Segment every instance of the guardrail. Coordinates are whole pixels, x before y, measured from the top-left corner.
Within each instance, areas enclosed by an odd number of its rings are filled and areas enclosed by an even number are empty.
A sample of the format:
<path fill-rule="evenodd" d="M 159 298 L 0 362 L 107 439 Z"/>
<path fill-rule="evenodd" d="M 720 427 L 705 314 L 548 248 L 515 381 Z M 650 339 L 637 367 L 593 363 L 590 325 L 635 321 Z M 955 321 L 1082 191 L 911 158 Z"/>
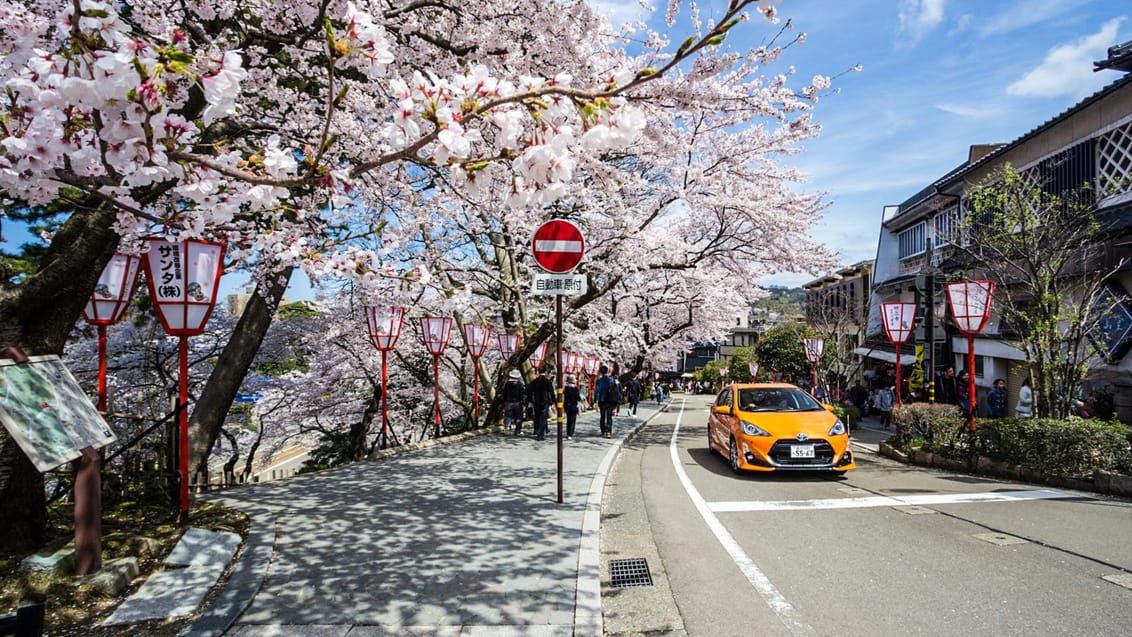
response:
<path fill-rule="evenodd" d="M 16 614 L 0 615 L 0 637 L 41 637 L 43 633 L 45 613 L 45 598 L 40 595 L 29 595 L 19 601 Z"/>

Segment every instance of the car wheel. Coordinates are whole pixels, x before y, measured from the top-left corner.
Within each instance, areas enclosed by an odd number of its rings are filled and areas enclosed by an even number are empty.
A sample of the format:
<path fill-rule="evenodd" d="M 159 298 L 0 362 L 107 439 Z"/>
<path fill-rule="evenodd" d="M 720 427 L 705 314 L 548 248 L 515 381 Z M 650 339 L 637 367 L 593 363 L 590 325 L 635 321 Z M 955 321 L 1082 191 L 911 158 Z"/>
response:
<path fill-rule="evenodd" d="M 738 474 L 741 472 L 740 465 L 739 454 L 737 444 L 735 439 L 731 437 L 729 448 L 729 458 L 731 469 L 734 473 Z"/>

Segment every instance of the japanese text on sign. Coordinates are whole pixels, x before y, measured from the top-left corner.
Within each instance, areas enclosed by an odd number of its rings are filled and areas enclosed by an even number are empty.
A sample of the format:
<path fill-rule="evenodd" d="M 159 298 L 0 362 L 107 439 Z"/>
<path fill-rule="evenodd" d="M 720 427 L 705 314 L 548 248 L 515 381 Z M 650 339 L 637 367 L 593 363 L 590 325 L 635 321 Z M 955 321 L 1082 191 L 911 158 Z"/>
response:
<path fill-rule="evenodd" d="M 535 295 L 561 295 L 576 296 L 585 294 L 588 290 L 585 275 L 557 275 L 538 273 L 532 273 L 531 293 Z"/>

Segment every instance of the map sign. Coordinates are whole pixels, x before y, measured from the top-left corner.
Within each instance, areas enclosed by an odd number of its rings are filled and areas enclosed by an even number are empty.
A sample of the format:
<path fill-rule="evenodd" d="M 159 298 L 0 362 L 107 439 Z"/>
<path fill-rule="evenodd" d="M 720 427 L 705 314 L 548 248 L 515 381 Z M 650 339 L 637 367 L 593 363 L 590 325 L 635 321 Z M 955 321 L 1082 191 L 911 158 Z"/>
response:
<path fill-rule="evenodd" d="M 38 470 L 44 473 L 81 456 L 81 449 L 89 446 L 96 448 L 105 446 L 117 440 L 115 435 L 58 356 L 31 356 L 28 363 L 18 364 L 12 359 L 0 359 L 0 421 Z"/>

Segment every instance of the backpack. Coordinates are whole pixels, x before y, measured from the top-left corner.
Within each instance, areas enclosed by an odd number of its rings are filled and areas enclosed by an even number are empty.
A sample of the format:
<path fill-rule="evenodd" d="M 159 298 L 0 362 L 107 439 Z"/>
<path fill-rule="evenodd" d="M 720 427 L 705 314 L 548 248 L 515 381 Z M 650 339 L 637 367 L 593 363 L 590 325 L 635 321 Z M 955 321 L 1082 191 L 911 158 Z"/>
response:
<path fill-rule="evenodd" d="M 621 404 L 622 400 L 622 390 L 620 385 L 615 379 L 610 379 L 610 382 L 606 390 L 605 397 L 605 402 Z"/>

